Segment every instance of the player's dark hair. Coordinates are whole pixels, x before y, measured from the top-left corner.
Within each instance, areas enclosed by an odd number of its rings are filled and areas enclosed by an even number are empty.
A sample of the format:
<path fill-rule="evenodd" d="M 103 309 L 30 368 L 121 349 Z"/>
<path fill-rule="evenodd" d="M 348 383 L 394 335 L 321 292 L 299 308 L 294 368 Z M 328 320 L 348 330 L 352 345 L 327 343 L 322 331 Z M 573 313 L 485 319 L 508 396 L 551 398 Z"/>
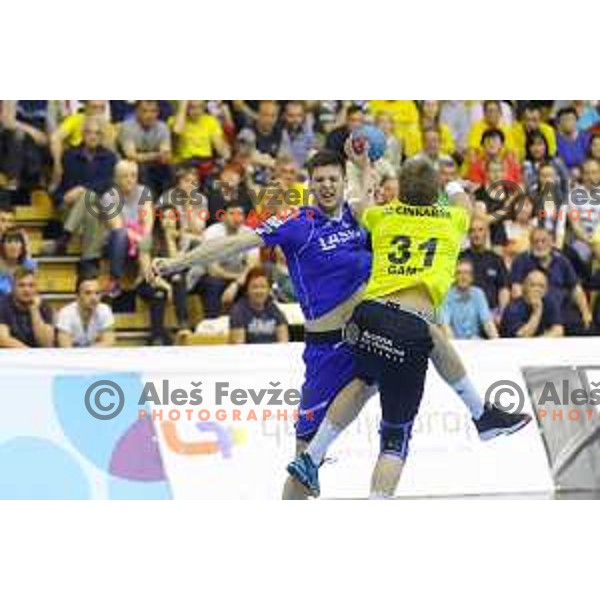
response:
<path fill-rule="evenodd" d="M 308 161 L 307 166 L 310 178 L 317 168 L 328 166 L 338 166 L 345 174 L 345 163 L 342 156 L 335 152 L 330 150 L 325 149 L 318 152 Z"/>
<path fill-rule="evenodd" d="M 401 169 L 399 181 L 400 185 L 400 194 L 402 199 L 409 204 L 426 206 L 434 204 L 437 202 L 439 194 L 439 187 L 438 174 L 435 168 L 430 161 L 421 159 L 413 159 L 406 162 Z"/>

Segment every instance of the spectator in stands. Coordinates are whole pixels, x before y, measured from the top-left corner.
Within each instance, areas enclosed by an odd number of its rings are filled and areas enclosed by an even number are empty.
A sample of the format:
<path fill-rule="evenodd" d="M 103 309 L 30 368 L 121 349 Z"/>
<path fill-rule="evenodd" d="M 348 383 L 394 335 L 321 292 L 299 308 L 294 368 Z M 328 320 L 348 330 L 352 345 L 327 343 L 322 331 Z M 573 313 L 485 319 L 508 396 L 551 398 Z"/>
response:
<path fill-rule="evenodd" d="M 255 208 L 243 177 L 243 171 L 238 164 L 230 163 L 223 168 L 215 185 L 213 190 L 209 191 L 208 196 L 208 200 L 209 218 L 207 224 L 209 226 L 219 222 L 223 217 L 223 211 L 233 202 L 241 204 L 246 214 Z"/>
<path fill-rule="evenodd" d="M 403 143 L 407 135 L 414 131 L 418 131 L 419 123 L 419 113 L 417 107 L 416 102 L 412 100 L 369 100 L 368 105 L 369 112 L 377 119 L 379 113 L 386 112 L 391 116 L 393 123 L 393 134 L 400 143 Z"/>
<path fill-rule="evenodd" d="M 207 267 L 208 272 L 199 283 L 203 299 L 206 318 L 215 318 L 219 316 L 223 304 L 231 305 L 237 293 L 244 282 L 249 270 L 260 264 L 260 256 L 259 249 L 255 248 L 246 252 L 237 254 L 211 264 Z M 230 236 L 235 236 L 250 229 L 243 224 L 245 212 L 242 205 L 237 202 L 230 202 L 225 211 L 225 215 L 223 220 L 208 227 L 204 235 L 205 241 Z"/>
<path fill-rule="evenodd" d="M 26 236 L 22 231 L 13 229 L 5 232 L 0 238 L 0 295 L 11 294 L 13 287 L 13 279 L 16 269 L 20 267 L 24 267 L 32 271 L 36 269 L 36 262 L 29 255 L 27 240 Z"/>
<path fill-rule="evenodd" d="M 490 241 L 492 246 L 498 253 L 502 253 L 502 249 L 506 244 L 506 232 L 501 221 L 510 214 L 513 206 L 519 196 L 517 190 L 511 189 L 503 183 L 506 181 L 505 172 L 505 164 L 499 159 L 488 161 L 486 167 L 484 185 L 479 187 L 475 192 L 476 208 L 483 204 L 484 212 L 477 210 L 490 226 Z"/>
<path fill-rule="evenodd" d="M 504 231 L 504 235 L 505 241 L 502 253 L 506 264 L 510 266 L 514 257 L 529 250 L 530 248 L 531 235 L 535 227 L 533 219 L 535 206 L 533 200 L 528 196 L 518 197 L 512 205 L 508 217 L 503 219 L 500 224 Z"/>
<path fill-rule="evenodd" d="M 76 285 L 77 299 L 65 306 L 58 312 L 56 326 L 58 343 L 58 347 L 110 347 L 115 345 L 114 324 L 114 317 L 110 306 L 100 301 L 100 285 L 95 275 L 89 274 L 80 277 Z"/>
<path fill-rule="evenodd" d="M 4 138 L 0 144 L 0 169 L 8 178 L 7 188 L 11 190 L 20 190 L 27 198 L 32 190 L 39 187 L 43 183 L 46 168 L 51 164 L 49 148 L 49 141 L 56 124 L 56 117 L 52 101 L 44 100 L 20 100 L 14 101 L 4 100 L 2 106 L 2 111 L 0 117 L 0 137 Z"/>
<path fill-rule="evenodd" d="M 489 308 L 494 311 L 496 318 L 500 315 L 510 300 L 510 293 L 508 273 L 503 261 L 498 254 L 489 249 L 489 227 L 486 221 L 479 217 L 474 217 L 471 221 L 469 231 L 469 248 L 461 253 L 461 258 L 470 261 L 473 266 L 474 277 L 473 284 L 484 291 Z"/>
<path fill-rule="evenodd" d="M 523 180 L 525 185 L 526 191 L 530 192 L 539 182 L 540 170 L 543 166 L 549 165 L 553 166 L 559 179 L 560 189 L 565 196 L 568 190 L 569 178 L 569 172 L 560 158 L 550 156 L 546 138 L 541 132 L 535 132 L 527 135 L 525 160 L 523 164 Z"/>
<path fill-rule="evenodd" d="M 276 305 L 271 294 L 271 286 L 266 272 L 260 267 L 256 267 L 249 270 L 246 277 L 241 297 L 234 305 L 230 313 L 230 341 L 234 344 L 243 344 L 272 343 L 276 342 L 283 343 L 290 341 L 287 320 L 281 311 Z"/>
<path fill-rule="evenodd" d="M 591 158 L 596 160 L 600 162 L 600 133 L 595 133 L 590 136 L 590 139 L 588 149 L 587 158 Z"/>
<path fill-rule="evenodd" d="M 152 286 L 143 278 L 135 292 L 148 303 L 150 320 L 150 345 L 171 345 L 174 341 L 166 325 L 166 311 L 169 301 L 174 304 L 177 326 L 177 335 L 181 338 L 191 335 L 187 306 L 187 279 L 185 274 L 179 273 L 165 279 L 158 279 Z M 180 217 L 182 209 L 175 205 L 166 205 L 161 208 L 160 218 L 157 219 L 152 247 L 152 255 L 144 253 L 141 258 L 142 264 L 142 270 L 147 270 L 151 263 L 151 259 L 156 257 L 165 258 L 175 258 L 181 254 L 180 243 L 183 222 Z M 204 272 L 201 268 L 200 275 Z"/>
<path fill-rule="evenodd" d="M 283 127 L 280 154 L 288 155 L 292 156 L 297 165 L 303 168 L 313 147 L 315 142 L 314 121 L 312 114 L 306 114 L 303 101 L 291 101 L 286 104 L 283 119 Z"/>
<path fill-rule="evenodd" d="M 523 161 L 526 155 L 527 137 L 535 133 L 539 133 L 543 135 L 546 141 L 548 148 L 548 152 L 550 156 L 555 156 L 557 151 L 557 145 L 555 132 L 551 125 L 542 121 L 542 113 L 539 105 L 529 103 L 525 107 L 520 120 L 514 123 L 511 131 L 514 151 L 515 151 L 517 160 Z"/>
<path fill-rule="evenodd" d="M 116 154 L 105 147 L 102 135 L 102 121 L 97 117 L 89 117 L 84 120 L 83 129 L 83 140 L 80 145 L 66 150 L 63 155 L 62 178 L 59 186 L 55 192 L 54 197 L 57 205 L 71 207 L 83 197 L 86 191 L 91 191 L 99 195 L 104 194 L 111 185 L 116 161 Z"/>
<path fill-rule="evenodd" d="M 394 170 L 396 175 L 398 175 L 400 170 L 403 158 L 403 152 L 402 141 L 397 138 L 394 134 L 394 123 L 392 117 L 388 112 L 383 111 L 378 113 L 376 120 L 376 125 L 384 133 L 386 141 L 386 146 L 384 158 L 391 166 Z"/>
<path fill-rule="evenodd" d="M 375 203 L 383 205 L 399 198 L 399 178 L 392 176 L 385 176 L 382 180 L 375 198 Z"/>
<path fill-rule="evenodd" d="M 449 160 L 441 161 L 438 167 L 438 175 L 441 189 L 444 190 L 450 181 L 454 181 L 458 179 L 458 168 L 455 160 L 452 158 Z"/>
<path fill-rule="evenodd" d="M 159 119 L 159 107 L 157 101 L 149 100 L 137 101 L 136 107 L 135 118 L 125 121 L 121 126 L 119 137 L 119 144 L 124 154 L 127 159 L 138 164 L 140 182 L 150 187 L 157 198 L 171 183 L 171 171 L 170 164 L 172 152 L 171 134 L 167 124 Z"/>
<path fill-rule="evenodd" d="M 535 201 L 537 225 L 546 229 L 551 233 L 555 247 L 562 251 L 564 245 L 566 230 L 568 187 L 564 189 L 563 184 L 554 163 L 542 163 L 539 168 L 538 180 L 531 188 L 531 196 Z"/>
<path fill-rule="evenodd" d="M 564 330 L 561 319 L 559 307 L 554 297 L 547 293 L 548 289 L 547 278 L 543 271 L 535 269 L 528 274 L 523 282 L 522 295 L 510 302 L 503 314 L 500 328 L 500 332 L 503 337 L 511 337 L 528 338 L 541 336 L 546 337 L 560 337 L 564 335 Z"/>
<path fill-rule="evenodd" d="M 171 121 L 171 125 L 175 138 L 175 158 L 177 162 L 198 166 L 204 163 L 211 163 L 217 157 L 229 158 L 230 150 L 226 142 L 222 125 L 216 117 L 206 111 L 206 101 L 200 100 L 182 100 L 179 104 L 175 117 Z"/>
<path fill-rule="evenodd" d="M 452 160 L 451 156 L 443 152 L 441 144 L 441 138 L 440 131 L 435 128 L 431 127 L 423 130 L 422 139 L 421 151 L 416 154 L 415 158 L 420 159 L 427 159 L 438 169 L 441 162 L 447 162 Z"/>
<path fill-rule="evenodd" d="M 103 250 L 110 261 L 110 278 L 107 293 L 113 300 L 122 293 L 121 283 L 127 266 L 139 267 L 141 255 L 150 252 L 152 243 L 153 211 L 153 197 L 149 188 L 140 184 L 138 178 L 138 165 L 126 159 L 118 162 L 115 168 L 115 185 L 101 198 L 99 205 L 105 219 L 100 223 L 98 217 L 91 217 L 97 228 L 91 247 L 83 247 L 83 262 L 96 262 Z M 121 205 L 121 210 L 115 214 L 115 206 Z"/>
<path fill-rule="evenodd" d="M 455 282 L 447 294 L 441 309 L 441 323 L 444 331 L 448 337 L 460 339 L 476 339 L 482 337 L 482 332 L 490 339 L 498 337 L 498 333 L 484 293 L 480 288 L 473 285 L 474 275 L 473 265 L 469 260 L 461 259 L 457 263 Z"/>
<path fill-rule="evenodd" d="M 81 145 L 66 150 L 63 155 L 62 180 L 54 195 L 55 202 L 59 207 L 63 206 L 69 211 L 67 215 L 62 233 L 53 245 L 49 246 L 45 251 L 61 255 L 66 254 L 68 244 L 72 234 L 80 230 L 88 209 L 85 202 L 93 203 L 109 189 L 112 183 L 117 158 L 114 152 L 104 147 L 102 136 L 102 121 L 97 117 L 87 117 L 84 122 L 83 131 L 83 141 Z M 86 230 L 92 232 L 95 228 Z"/>
<path fill-rule="evenodd" d="M 404 152 L 406 157 L 412 157 L 422 152 L 427 153 L 426 146 L 426 132 L 431 132 L 433 131 L 437 133 L 437 149 L 435 153 L 449 156 L 455 152 L 455 146 L 451 131 L 449 127 L 440 121 L 440 103 L 436 100 L 426 100 L 421 102 L 419 109 L 420 118 L 419 121 L 419 127 L 406 134 L 404 142 Z"/>
<path fill-rule="evenodd" d="M 55 331 L 52 324 L 53 320 L 52 312 L 49 306 L 43 301 L 38 293 L 36 280 L 34 272 L 20 265 L 14 272 L 14 289 L 11 294 L 0 297 L 0 348 L 53 347 L 55 340 Z"/>
<path fill-rule="evenodd" d="M 600 196 L 600 162 L 593 159 L 587 159 L 584 163 L 582 169 L 582 185 L 572 189 L 569 195 L 568 212 L 568 221 L 574 235 L 569 245 L 571 251 L 569 257 L 580 276 L 585 277 L 586 266 L 591 258 L 591 239 L 600 220 L 600 204 L 598 200 Z"/>
<path fill-rule="evenodd" d="M 8 231 L 14 229 L 15 225 L 15 209 L 13 206 L 0 204 L 0 236 L 4 235 Z"/>
<path fill-rule="evenodd" d="M 256 148 L 257 154 L 256 159 L 258 164 L 269 168 L 273 168 L 275 159 L 278 155 L 281 142 L 282 130 L 279 121 L 279 106 L 277 102 L 272 100 L 263 100 L 259 102 L 256 121 L 249 128 L 254 134 L 256 142 Z"/>
<path fill-rule="evenodd" d="M 511 154 L 506 151 L 505 146 L 505 136 L 502 130 L 498 129 L 488 129 L 482 134 L 480 148 L 478 153 L 475 153 L 475 158 L 470 160 L 467 165 L 466 174 L 466 178 L 477 184 L 483 184 L 486 178 L 487 165 L 492 161 L 501 162 L 503 166 L 503 179 L 516 183 L 521 182 L 521 171 L 520 166 L 514 159 Z"/>
<path fill-rule="evenodd" d="M 570 262 L 560 251 L 553 248 L 551 235 L 546 229 L 538 228 L 531 233 L 531 250 L 516 257 L 513 262 L 511 270 L 512 294 L 513 298 L 519 298 L 523 292 L 523 283 L 531 272 L 537 270 L 542 271 L 546 274 L 549 293 L 553 296 L 560 311 L 561 323 L 566 326 L 569 334 L 579 333 L 581 322 L 587 330 L 592 322 L 592 316 L 587 299 L 575 272 Z"/>
<path fill-rule="evenodd" d="M 502 144 L 506 144 L 506 148 L 510 151 L 514 150 L 514 146 L 512 142 L 511 131 L 510 127 L 502 120 L 502 114 L 500 101 L 494 100 L 487 100 L 483 102 L 483 118 L 472 125 L 468 135 L 468 147 L 470 151 L 470 161 L 475 159 L 483 142 L 483 137 L 486 132 L 491 131 L 500 131 L 502 135 Z"/>
<path fill-rule="evenodd" d="M 569 169 L 575 169 L 580 167 L 584 163 L 590 140 L 590 135 L 586 132 L 578 132 L 577 127 L 577 113 L 574 107 L 567 107 L 558 111 L 556 119 L 557 121 L 557 151 L 558 155 Z"/>
<path fill-rule="evenodd" d="M 592 241 L 592 247 L 593 255 L 590 268 L 590 276 L 585 282 L 586 291 L 590 293 L 590 304 L 593 316 L 593 333 L 600 336 L 600 225 L 597 229 Z"/>
<path fill-rule="evenodd" d="M 364 122 L 364 114 L 362 110 L 359 106 L 350 106 L 346 112 L 346 119 L 345 123 L 329 132 L 325 141 L 325 147 L 341 155 L 344 153 L 344 146 L 349 135 L 355 130 L 361 127 Z"/>
<path fill-rule="evenodd" d="M 440 113 L 440 122 L 448 127 L 450 131 L 456 147 L 456 151 L 459 156 L 463 156 L 467 147 L 467 142 L 468 136 L 471 126 L 471 121 L 470 110 L 467 101 L 459 100 L 447 100 L 442 102 Z"/>
<path fill-rule="evenodd" d="M 596 100 L 594 105 L 586 109 L 580 117 L 577 124 L 579 131 L 589 131 L 595 129 L 600 123 L 600 100 Z"/>
<path fill-rule="evenodd" d="M 80 146 L 83 141 L 84 125 L 87 117 L 97 117 L 101 124 L 103 146 L 114 151 L 116 130 L 109 120 L 107 101 L 101 100 L 87 100 L 84 105 L 84 112 L 73 114 L 65 118 L 52 135 L 50 143 L 53 165 L 52 187 L 56 187 L 62 179 L 62 159 L 65 149 Z"/>
<path fill-rule="evenodd" d="M 192 248 L 200 243 L 209 215 L 209 207 L 208 200 L 199 190 L 199 182 L 197 170 L 190 166 L 177 168 L 175 175 L 175 187 L 163 193 L 157 204 L 158 210 L 163 209 L 162 213 L 157 212 L 163 224 L 170 213 L 177 222 L 176 234 L 177 250 L 184 252 Z M 163 207 L 176 207 L 176 211 L 166 214 Z"/>

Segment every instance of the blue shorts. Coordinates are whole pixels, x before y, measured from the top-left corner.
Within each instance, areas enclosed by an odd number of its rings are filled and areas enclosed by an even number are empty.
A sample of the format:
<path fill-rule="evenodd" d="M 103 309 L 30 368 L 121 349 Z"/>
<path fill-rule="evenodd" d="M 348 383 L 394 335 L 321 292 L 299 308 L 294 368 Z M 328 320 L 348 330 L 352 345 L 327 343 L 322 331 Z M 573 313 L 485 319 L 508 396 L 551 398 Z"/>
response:
<path fill-rule="evenodd" d="M 307 341 L 303 355 L 305 366 L 305 380 L 302 388 L 299 418 L 296 424 L 296 437 L 305 441 L 309 441 L 318 428 L 332 402 L 340 391 L 356 378 L 355 360 L 353 350 L 345 341 L 327 342 L 313 342 Z"/>

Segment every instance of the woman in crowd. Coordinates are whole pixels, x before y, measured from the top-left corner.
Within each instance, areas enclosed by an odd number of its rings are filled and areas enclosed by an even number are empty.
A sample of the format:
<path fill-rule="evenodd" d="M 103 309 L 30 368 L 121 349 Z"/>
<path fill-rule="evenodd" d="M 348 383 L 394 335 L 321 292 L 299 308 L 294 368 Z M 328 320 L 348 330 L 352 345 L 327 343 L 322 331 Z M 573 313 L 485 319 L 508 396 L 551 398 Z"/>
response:
<path fill-rule="evenodd" d="M 588 158 L 593 158 L 600 161 L 600 133 L 593 133 L 590 138 L 589 146 L 588 151 Z"/>
<path fill-rule="evenodd" d="M 3 234 L 0 240 L 0 295 L 11 294 L 13 287 L 13 273 L 17 267 L 22 266 L 32 270 L 36 268 L 36 262 L 30 258 L 25 234 L 19 230 L 9 230 Z"/>
<path fill-rule="evenodd" d="M 137 288 L 138 295 L 148 303 L 150 316 L 150 345 L 171 345 L 173 341 L 170 333 L 165 323 L 167 303 L 173 301 L 177 323 L 177 333 L 179 337 L 186 336 L 191 333 L 188 322 L 187 299 L 187 288 L 185 274 L 176 274 L 167 279 L 159 279 L 153 287 L 143 278 Z M 140 255 L 141 273 L 146 272 L 153 257 L 174 258 L 181 252 L 179 244 L 183 236 L 181 225 L 181 207 L 167 206 L 162 207 L 162 217 L 156 221 L 152 256 L 149 252 Z"/>
<path fill-rule="evenodd" d="M 230 314 L 230 340 L 232 344 L 288 342 L 289 338 L 288 324 L 285 317 L 276 305 L 271 295 L 271 286 L 266 272 L 260 266 L 249 270 L 243 289 L 241 297 L 234 305 Z"/>
<path fill-rule="evenodd" d="M 561 158 L 550 156 L 548 144 L 544 135 L 540 131 L 536 131 L 527 135 L 526 142 L 526 156 L 523 166 L 523 178 L 527 193 L 531 192 L 539 181 L 540 170 L 543 165 L 550 164 L 554 167 L 558 176 L 559 184 L 561 192 L 566 195 L 569 183 L 569 173 Z"/>
<path fill-rule="evenodd" d="M 504 246 L 502 254 L 508 269 L 516 255 L 529 250 L 530 246 L 530 235 L 534 228 L 534 202 L 528 195 L 519 201 L 513 204 L 510 217 L 502 222 L 506 237 L 506 243 Z"/>

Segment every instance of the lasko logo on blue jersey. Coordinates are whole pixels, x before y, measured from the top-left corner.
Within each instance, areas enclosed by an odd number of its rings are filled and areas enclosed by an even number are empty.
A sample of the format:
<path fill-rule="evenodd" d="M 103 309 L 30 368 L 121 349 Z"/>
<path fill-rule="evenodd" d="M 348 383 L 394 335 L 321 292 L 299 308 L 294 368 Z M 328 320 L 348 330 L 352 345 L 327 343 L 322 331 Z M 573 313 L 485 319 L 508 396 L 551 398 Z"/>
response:
<path fill-rule="evenodd" d="M 352 241 L 361 238 L 361 231 L 358 229 L 349 229 L 345 230 L 342 230 L 319 238 L 319 243 L 322 250 L 325 251 L 335 250 L 339 245 L 344 244 L 349 241 Z"/>

